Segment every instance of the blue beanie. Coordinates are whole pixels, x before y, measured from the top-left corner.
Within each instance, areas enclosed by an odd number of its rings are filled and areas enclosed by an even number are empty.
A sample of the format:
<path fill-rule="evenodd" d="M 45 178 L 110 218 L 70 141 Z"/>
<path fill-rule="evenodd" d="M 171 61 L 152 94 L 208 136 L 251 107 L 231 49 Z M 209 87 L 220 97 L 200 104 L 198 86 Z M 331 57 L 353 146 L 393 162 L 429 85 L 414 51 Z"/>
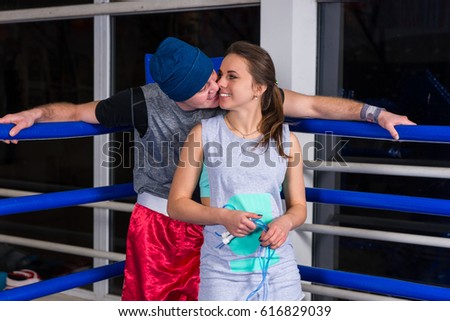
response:
<path fill-rule="evenodd" d="M 153 79 L 158 84 L 162 91 L 175 101 L 180 102 L 187 100 L 196 94 L 207 82 L 210 77 L 213 70 L 213 62 L 199 49 L 188 44 L 176 38 L 169 37 L 162 42 L 155 53 L 152 57 L 150 63 L 150 72 Z"/>

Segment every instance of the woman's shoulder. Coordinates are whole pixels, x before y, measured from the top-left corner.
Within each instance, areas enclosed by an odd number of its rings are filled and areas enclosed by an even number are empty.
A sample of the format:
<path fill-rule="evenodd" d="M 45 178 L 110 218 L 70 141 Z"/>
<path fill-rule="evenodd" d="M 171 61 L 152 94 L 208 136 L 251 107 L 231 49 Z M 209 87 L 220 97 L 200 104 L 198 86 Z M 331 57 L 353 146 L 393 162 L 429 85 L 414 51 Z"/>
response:
<path fill-rule="evenodd" d="M 292 139 L 292 135 L 293 133 L 291 132 L 288 124 L 284 123 L 282 126 L 282 138 L 283 142 L 290 142 Z"/>

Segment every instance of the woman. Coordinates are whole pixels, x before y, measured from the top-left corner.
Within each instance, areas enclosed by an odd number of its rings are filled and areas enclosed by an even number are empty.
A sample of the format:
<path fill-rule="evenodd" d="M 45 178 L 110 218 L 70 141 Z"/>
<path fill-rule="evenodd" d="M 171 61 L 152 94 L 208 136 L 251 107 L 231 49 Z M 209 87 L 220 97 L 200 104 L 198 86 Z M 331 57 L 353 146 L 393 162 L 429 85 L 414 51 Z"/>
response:
<path fill-rule="evenodd" d="M 243 42 L 235 42 L 227 51 L 219 72 L 220 106 L 227 113 L 204 121 L 192 129 L 181 153 L 180 162 L 175 174 L 168 201 L 168 213 L 171 218 L 191 223 L 205 225 L 201 259 L 199 300 L 301 300 L 304 296 L 301 289 L 300 278 L 292 246 L 288 239 L 288 233 L 302 224 L 306 218 L 306 205 L 300 145 L 296 136 L 289 132 L 288 126 L 283 123 L 282 97 L 276 85 L 274 65 L 268 53 L 259 46 Z M 191 200 L 204 165 L 209 178 L 210 192 L 210 208 Z M 284 212 L 280 195 L 282 185 L 287 208 Z"/>

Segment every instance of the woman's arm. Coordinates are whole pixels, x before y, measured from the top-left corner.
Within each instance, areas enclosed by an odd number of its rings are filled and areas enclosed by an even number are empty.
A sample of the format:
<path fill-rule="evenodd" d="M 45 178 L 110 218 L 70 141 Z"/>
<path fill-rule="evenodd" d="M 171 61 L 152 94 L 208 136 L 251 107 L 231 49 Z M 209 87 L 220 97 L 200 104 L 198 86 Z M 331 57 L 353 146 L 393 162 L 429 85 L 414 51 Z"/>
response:
<path fill-rule="evenodd" d="M 179 165 L 175 173 L 168 199 L 168 206 L 167 210 L 170 217 L 174 219 L 190 223 L 204 225 L 212 225 L 219 224 L 224 226 L 229 232 L 235 236 L 242 237 L 248 234 L 256 228 L 255 224 L 249 218 L 260 218 L 257 214 L 240 211 L 236 211 L 223 208 L 214 208 L 202 205 L 192 200 L 192 195 L 195 189 L 202 169 L 203 157 L 203 151 L 201 137 L 201 125 L 197 125 L 188 136 L 181 152 Z"/>
<path fill-rule="evenodd" d="M 262 246 L 269 246 L 273 249 L 279 248 L 286 240 L 290 231 L 298 227 L 304 223 L 306 219 L 306 199 L 303 172 L 303 162 L 300 143 L 295 135 L 291 132 L 291 139 L 292 145 L 290 151 L 290 157 L 284 182 L 283 187 L 286 205 L 286 213 L 269 224 L 269 229 L 267 232 L 263 232 L 260 239 Z"/>

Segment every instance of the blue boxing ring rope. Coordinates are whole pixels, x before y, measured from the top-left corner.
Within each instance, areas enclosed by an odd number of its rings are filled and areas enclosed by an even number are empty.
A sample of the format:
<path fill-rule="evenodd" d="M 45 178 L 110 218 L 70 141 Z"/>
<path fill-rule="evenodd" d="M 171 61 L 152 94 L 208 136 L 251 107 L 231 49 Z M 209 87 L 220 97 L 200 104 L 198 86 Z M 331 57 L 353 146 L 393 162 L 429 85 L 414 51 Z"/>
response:
<path fill-rule="evenodd" d="M 306 266 L 299 266 L 303 281 L 351 290 L 415 300 L 450 300 L 450 288 L 434 286 L 386 278 Z M 331 190 L 315 188 L 307 188 L 307 202 L 345 205 L 350 206 L 412 212 L 429 215 L 450 216 L 450 200 L 382 194 Z M 46 209 L 62 207 L 127 197 L 136 195 L 131 183 L 110 186 L 11 198 L 0 200 L 0 215 L 9 215 Z M 43 281 L 34 284 L 0 292 L 0 300 L 30 300 L 122 275 L 125 262 L 117 262 L 112 264 Z M 322 134 L 332 133 L 336 135 L 378 139 L 391 139 L 388 133 L 376 125 L 365 123 L 343 121 L 297 120 L 290 128 L 294 131 Z M 40 123 L 22 131 L 15 139 L 23 140 L 32 139 L 55 139 L 97 135 L 123 131 L 124 128 L 107 129 L 99 125 L 93 125 L 77 122 L 68 123 Z M 450 130 L 444 126 L 396 126 L 402 141 L 441 142 L 450 144 Z M 10 140 L 8 133 L 13 125 L 0 125 L 0 140 Z M 364 137 L 357 133 L 363 133 Z"/>
<path fill-rule="evenodd" d="M 426 214 L 444 216 L 450 216 L 450 200 L 420 197 L 404 196 L 376 193 L 334 190 L 319 188 L 306 188 L 306 197 L 309 202 L 328 204 L 351 206 L 358 207 L 407 212 L 412 211 L 419 214 Z"/>
<path fill-rule="evenodd" d="M 0 216 L 43 210 L 72 206 L 89 203 L 104 201 L 114 199 L 130 197 L 135 195 L 132 183 L 109 186 L 82 189 L 73 191 L 56 192 L 37 195 L 26 196 L 4 199 L 0 200 Z"/>
<path fill-rule="evenodd" d="M 292 120 L 289 121 L 291 130 L 296 132 L 320 134 L 331 134 L 337 136 L 342 136 L 364 138 L 387 140 L 393 140 L 388 132 L 377 124 L 362 122 L 356 122 L 332 120 L 314 120 L 310 119 L 300 120 Z M 450 131 L 448 126 L 431 126 L 421 125 L 417 126 L 397 125 L 396 128 L 400 136 L 400 141 L 417 142 L 446 143 L 450 143 Z"/>
<path fill-rule="evenodd" d="M 126 261 L 122 261 L 108 265 L 91 269 L 86 271 L 79 272 L 36 283 L 29 285 L 0 292 L 0 300 L 5 301 L 20 301 L 31 300 L 45 296 L 61 292 L 67 290 L 118 276 L 122 275 Z"/>
<path fill-rule="evenodd" d="M 125 131 L 125 130 L 130 129 L 125 127 L 107 128 L 99 125 L 80 122 L 54 122 L 50 123 L 37 123 L 32 126 L 21 131 L 14 137 L 9 136 L 9 131 L 15 126 L 12 124 L 4 124 L 0 125 L 0 140 L 10 140 L 15 139 L 19 140 L 38 139 L 52 139 L 86 137 Z"/>

